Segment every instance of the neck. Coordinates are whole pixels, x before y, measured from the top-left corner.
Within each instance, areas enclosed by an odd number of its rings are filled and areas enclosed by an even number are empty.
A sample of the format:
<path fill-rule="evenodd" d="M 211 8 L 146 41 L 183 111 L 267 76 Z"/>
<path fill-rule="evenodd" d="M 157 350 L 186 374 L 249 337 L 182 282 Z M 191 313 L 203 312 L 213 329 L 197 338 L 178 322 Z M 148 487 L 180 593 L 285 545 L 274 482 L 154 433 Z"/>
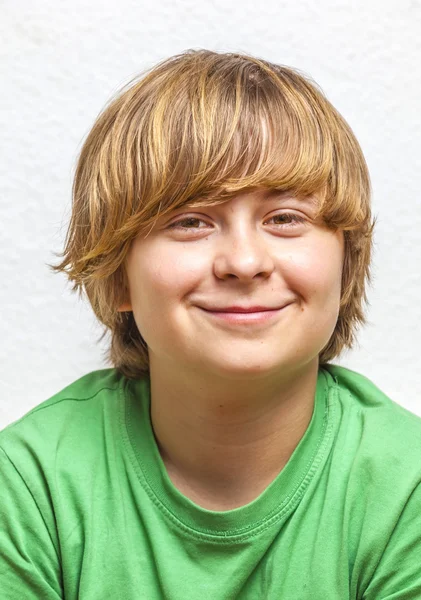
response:
<path fill-rule="evenodd" d="M 173 371 L 158 364 L 150 357 L 151 403 L 151 420 L 157 444 L 170 479 L 179 490 L 201 506 L 211 509 L 230 509 L 251 502 L 269 485 L 286 464 L 305 432 L 312 418 L 318 371 L 318 360 L 303 366 L 300 370 L 285 376 L 280 375 L 227 382 L 212 375 L 211 382 L 200 375 L 183 374 L 179 369 Z"/>

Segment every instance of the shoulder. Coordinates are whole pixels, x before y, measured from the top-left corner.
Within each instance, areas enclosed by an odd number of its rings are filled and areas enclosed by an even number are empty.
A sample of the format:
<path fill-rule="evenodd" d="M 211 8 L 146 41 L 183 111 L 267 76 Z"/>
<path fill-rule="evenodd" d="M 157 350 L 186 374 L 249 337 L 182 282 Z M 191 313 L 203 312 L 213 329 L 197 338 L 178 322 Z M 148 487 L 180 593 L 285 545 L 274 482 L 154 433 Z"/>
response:
<path fill-rule="evenodd" d="M 396 402 L 387 395 L 372 381 L 367 377 L 350 369 L 341 366 L 328 364 L 323 366 L 331 375 L 335 383 L 334 387 L 336 391 L 331 400 L 338 414 L 338 435 L 353 441 L 355 456 L 365 462 L 365 467 L 372 472 L 376 471 L 379 478 L 392 482 L 394 477 L 400 480 L 405 479 L 410 487 L 421 481 L 421 418 Z"/>
<path fill-rule="evenodd" d="M 0 447 L 9 457 L 15 457 L 19 462 L 19 457 L 24 461 L 32 456 L 44 454 L 48 456 L 67 445 L 76 448 L 76 439 L 82 440 L 84 434 L 95 437 L 95 431 L 102 427 L 103 420 L 101 416 L 106 412 L 110 413 L 118 411 L 118 407 L 121 402 L 120 393 L 123 377 L 114 369 L 104 369 L 88 373 L 68 385 L 48 399 L 42 402 L 0 431 Z"/>
<path fill-rule="evenodd" d="M 395 401 L 387 395 L 372 381 L 364 375 L 348 368 L 332 364 L 327 364 L 322 366 L 331 374 L 339 392 L 340 401 L 351 401 L 357 410 L 369 416 L 388 419 L 392 416 L 400 423 L 404 423 L 417 431 L 421 431 L 421 417 L 410 411 Z"/>
<path fill-rule="evenodd" d="M 389 597 L 404 598 L 415 597 L 409 591 L 416 593 L 421 590 L 421 581 L 417 548 L 421 546 L 421 418 L 394 401 L 367 377 L 350 369 L 334 365 L 323 365 L 332 377 L 333 381 L 329 404 L 333 406 L 334 419 L 336 423 L 334 444 L 330 464 L 335 465 L 335 489 L 340 489 L 345 499 L 345 523 L 349 524 L 350 555 L 364 596 L 367 600 Z"/>

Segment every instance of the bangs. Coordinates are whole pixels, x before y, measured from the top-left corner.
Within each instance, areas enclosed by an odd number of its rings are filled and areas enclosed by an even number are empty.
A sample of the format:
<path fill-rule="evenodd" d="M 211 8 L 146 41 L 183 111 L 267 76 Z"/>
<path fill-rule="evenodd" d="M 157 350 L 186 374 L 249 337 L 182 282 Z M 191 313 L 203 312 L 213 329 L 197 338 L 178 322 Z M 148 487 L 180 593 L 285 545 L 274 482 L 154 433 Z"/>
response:
<path fill-rule="evenodd" d="M 186 135 L 179 150 L 178 163 L 174 167 L 188 166 L 188 171 L 183 174 L 190 182 L 195 194 L 209 196 L 223 193 L 230 196 L 244 190 L 262 187 L 283 190 L 294 190 L 299 194 L 311 194 L 325 187 L 333 166 L 333 140 L 322 113 L 317 105 L 290 87 L 288 83 L 254 72 L 250 73 L 250 64 L 237 71 L 220 74 L 217 81 L 203 73 L 190 94 L 189 103 L 180 115 L 170 114 L 171 118 L 186 123 Z"/>
<path fill-rule="evenodd" d="M 212 52 L 191 51 L 165 60 L 118 97 L 99 118 L 91 134 L 96 141 L 98 160 L 97 177 L 89 176 L 83 184 L 85 192 L 94 179 L 95 190 L 89 193 L 91 210 L 90 222 L 101 222 L 94 217 L 101 215 L 102 238 L 100 247 L 114 248 L 127 242 L 160 216 L 185 205 L 200 206 L 223 203 L 239 193 L 260 189 L 291 191 L 298 196 L 315 195 L 319 205 L 318 213 L 329 226 L 358 230 L 368 218 L 370 185 L 367 166 L 359 144 L 349 126 L 314 83 L 295 70 L 241 54 L 222 55 Z M 82 187 L 82 178 L 76 173 L 76 186 Z M 104 212 L 115 217 L 113 223 L 104 217 Z M 80 165 L 86 165 L 88 157 L 81 156 Z M 98 137 L 103 140 L 98 153 Z"/>
<path fill-rule="evenodd" d="M 238 60 L 234 65 L 218 59 L 218 55 L 200 60 L 200 68 L 195 66 L 196 55 L 192 55 L 190 62 L 184 59 L 180 65 L 173 59 L 172 70 L 158 88 L 147 131 L 142 131 L 143 149 L 149 154 L 148 163 L 156 168 L 155 178 L 162 182 L 162 190 L 154 197 L 159 199 L 159 215 L 187 204 L 196 205 L 219 204 L 241 192 L 261 188 L 292 191 L 298 195 L 315 194 L 320 202 L 319 214 L 329 223 L 346 228 L 356 227 L 364 211 L 359 202 L 363 190 L 369 186 L 367 168 L 359 145 L 348 125 L 317 88 L 292 69 L 248 60 Z M 166 62 L 155 71 L 158 79 L 160 69 L 169 67 Z"/>

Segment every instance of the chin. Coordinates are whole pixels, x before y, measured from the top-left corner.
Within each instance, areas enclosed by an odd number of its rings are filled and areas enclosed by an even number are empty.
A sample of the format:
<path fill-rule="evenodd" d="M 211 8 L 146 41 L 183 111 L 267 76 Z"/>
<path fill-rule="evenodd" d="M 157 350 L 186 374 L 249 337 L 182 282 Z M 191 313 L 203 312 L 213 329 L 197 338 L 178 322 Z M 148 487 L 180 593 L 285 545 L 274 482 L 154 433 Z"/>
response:
<path fill-rule="evenodd" d="M 201 367 L 207 370 L 218 376 L 239 380 L 243 380 L 248 378 L 253 379 L 266 376 L 271 373 L 278 371 L 287 365 L 282 361 L 273 362 L 273 356 L 271 361 L 262 360 L 256 361 L 256 356 L 249 360 L 238 355 L 236 360 L 232 360 L 232 356 L 222 361 L 209 360 L 209 362 L 201 361 Z"/>

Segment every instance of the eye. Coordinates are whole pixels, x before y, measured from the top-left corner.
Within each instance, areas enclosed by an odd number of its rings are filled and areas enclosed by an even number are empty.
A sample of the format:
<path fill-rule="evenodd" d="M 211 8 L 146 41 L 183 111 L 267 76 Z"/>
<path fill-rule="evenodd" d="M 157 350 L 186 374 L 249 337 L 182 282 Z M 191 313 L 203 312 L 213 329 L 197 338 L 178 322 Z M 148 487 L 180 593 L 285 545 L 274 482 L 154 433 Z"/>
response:
<path fill-rule="evenodd" d="M 303 217 L 294 213 L 279 213 L 281 214 L 274 215 L 269 221 L 276 219 L 282 221 L 276 224 L 283 228 L 295 227 L 300 224 L 306 223 L 306 219 Z M 283 221 L 283 219 L 289 219 L 290 222 Z"/>
<path fill-rule="evenodd" d="M 171 224 L 168 228 L 171 229 L 202 229 L 194 224 L 197 223 L 206 223 L 203 220 L 196 217 L 188 217 L 181 219 Z M 187 224 L 187 227 L 186 225 L 181 225 L 183 224 Z M 188 226 L 189 225 L 194 225 L 192 226 Z"/>

